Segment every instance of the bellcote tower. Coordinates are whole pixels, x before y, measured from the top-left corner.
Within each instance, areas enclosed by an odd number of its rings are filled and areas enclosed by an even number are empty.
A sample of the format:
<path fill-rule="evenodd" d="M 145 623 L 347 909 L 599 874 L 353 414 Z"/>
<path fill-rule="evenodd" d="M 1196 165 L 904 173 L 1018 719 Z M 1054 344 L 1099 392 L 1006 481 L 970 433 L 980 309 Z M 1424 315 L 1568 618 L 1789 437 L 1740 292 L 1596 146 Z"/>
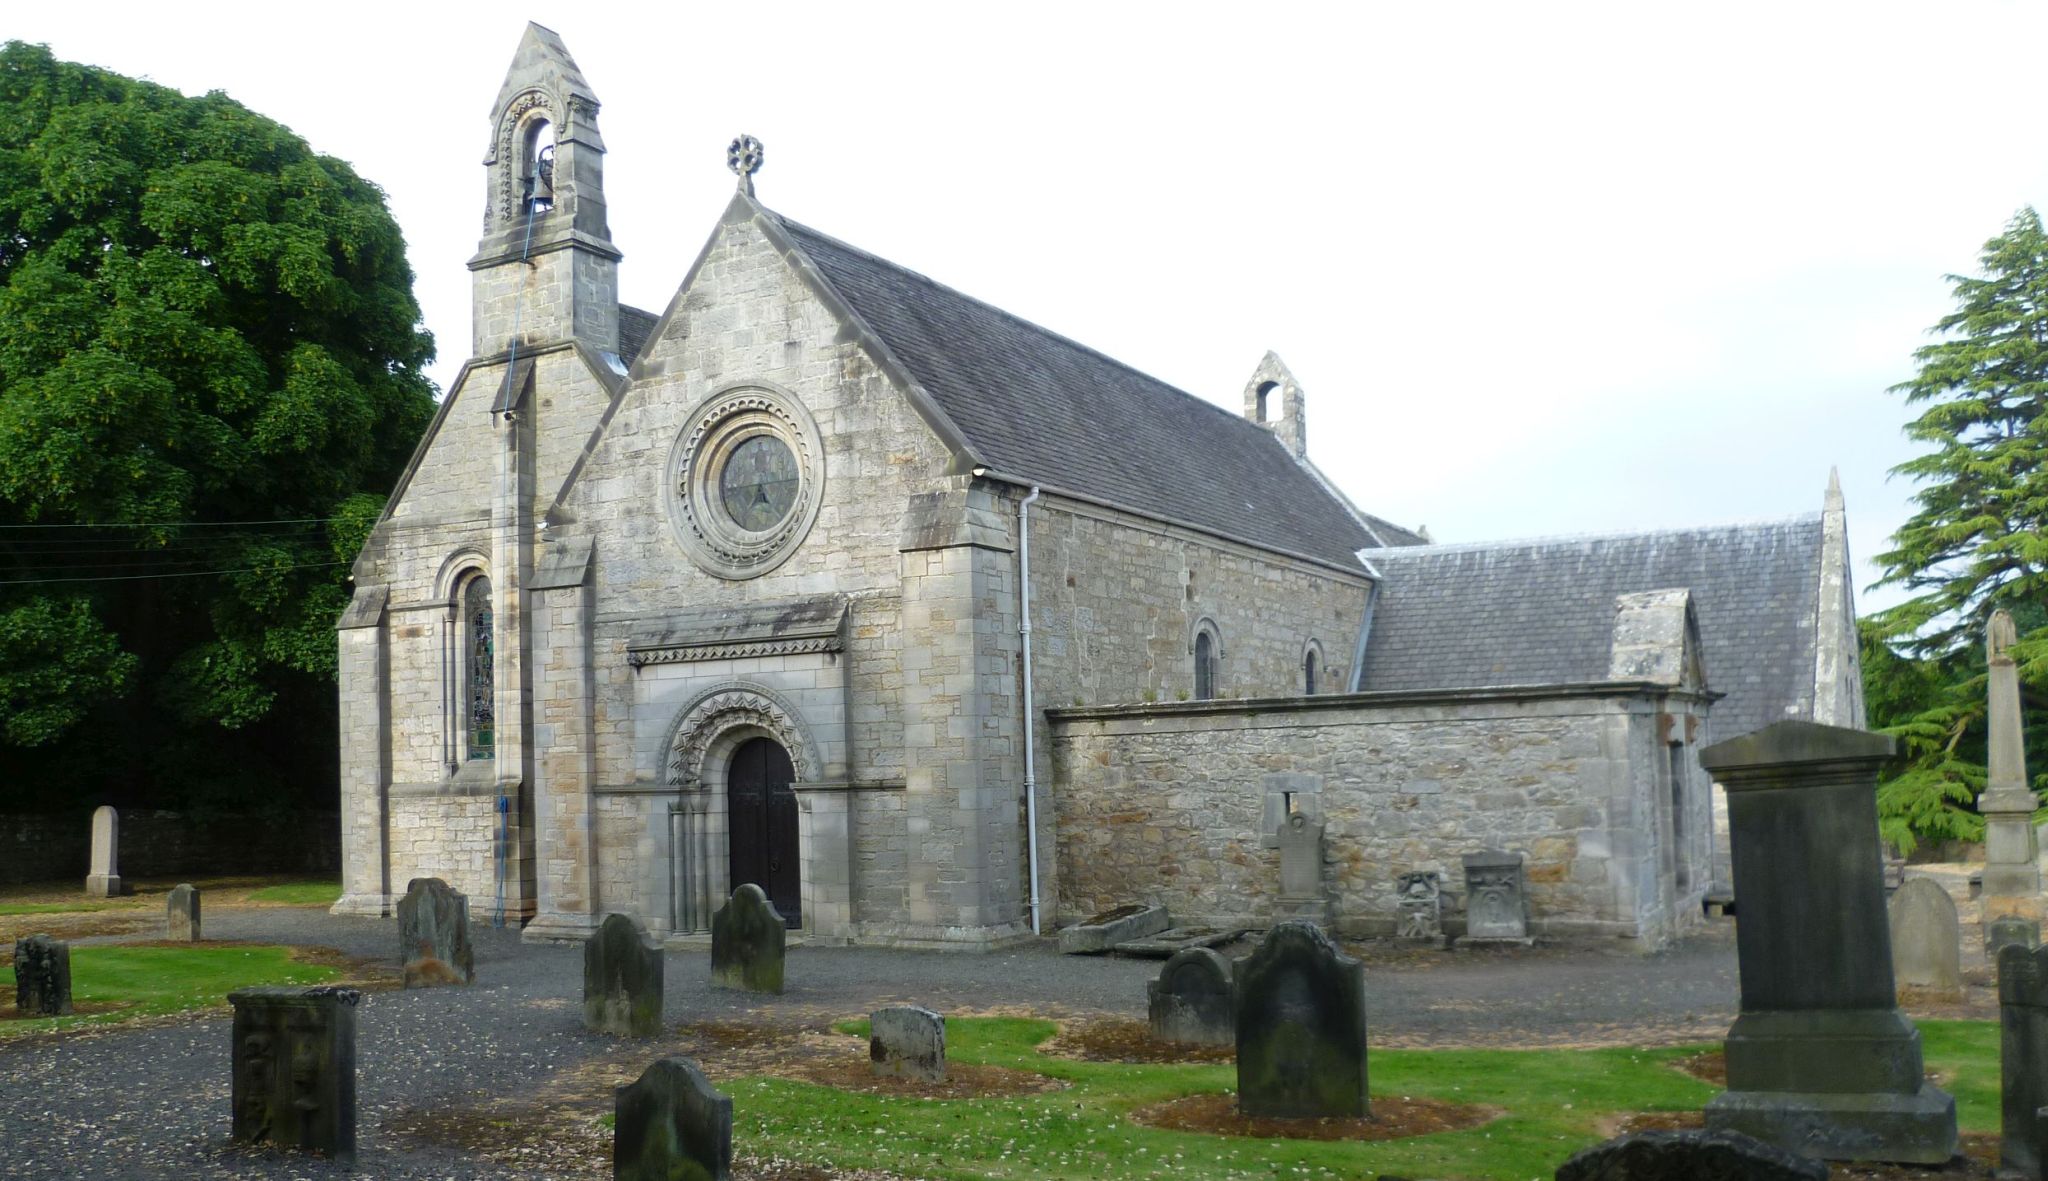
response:
<path fill-rule="evenodd" d="M 516 336 L 521 350 L 574 340 L 600 352 L 616 351 L 618 338 L 617 249 L 610 240 L 603 187 L 604 146 L 597 123 L 599 102 L 557 33 L 529 22 L 491 112 L 491 139 L 485 158 L 487 194 L 483 236 L 476 256 L 468 263 L 473 275 L 473 356 L 502 354 Z"/>

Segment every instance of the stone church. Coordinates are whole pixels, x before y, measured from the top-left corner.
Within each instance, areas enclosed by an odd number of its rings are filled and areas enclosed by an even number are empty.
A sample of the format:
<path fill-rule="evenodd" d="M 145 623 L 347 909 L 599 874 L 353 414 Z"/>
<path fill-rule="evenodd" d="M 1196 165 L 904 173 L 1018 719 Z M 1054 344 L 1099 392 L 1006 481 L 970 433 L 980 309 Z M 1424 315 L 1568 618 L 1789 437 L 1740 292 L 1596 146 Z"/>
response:
<path fill-rule="evenodd" d="M 1420 868 L 1455 874 L 1460 854 L 1491 847 L 1524 857 L 1534 930 L 1661 941 L 1683 930 L 1714 878 L 1710 788 L 1693 755 L 1701 744 L 1786 716 L 1861 723 L 1842 506 L 1772 525 L 1480 546 L 1442 545 L 1358 509 L 1308 460 L 1303 388 L 1272 353 L 1254 369 L 1238 415 L 768 209 L 753 194 L 761 146 L 742 136 L 728 152 L 740 186 L 666 307 L 656 314 L 619 303 L 596 95 L 555 33 L 529 25 L 491 113 L 483 239 L 473 260 L 473 350 L 354 566 L 355 595 L 339 626 L 344 889 L 337 913 L 384 914 L 412 877 L 440 876 L 532 938 L 582 937 L 615 910 L 666 936 L 699 932 L 736 883 L 754 883 L 811 939 L 979 949 L 1129 901 L 1164 901 L 1179 920 L 1258 925 L 1279 913 L 1276 826 L 1309 814 L 1325 836 L 1319 917 L 1354 934 L 1392 929 L 1394 875 Z"/>

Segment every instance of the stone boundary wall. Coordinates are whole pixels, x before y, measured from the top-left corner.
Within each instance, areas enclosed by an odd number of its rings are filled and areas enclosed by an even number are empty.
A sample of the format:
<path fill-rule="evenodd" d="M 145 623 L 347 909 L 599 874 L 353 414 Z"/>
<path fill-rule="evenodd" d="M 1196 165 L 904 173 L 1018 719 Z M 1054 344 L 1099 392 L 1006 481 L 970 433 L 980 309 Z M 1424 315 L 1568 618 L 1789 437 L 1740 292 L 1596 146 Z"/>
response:
<path fill-rule="evenodd" d="M 1396 926 L 1396 875 L 1413 870 L 1440 870 L 1448 892 L 1463 895 L 1462 855 L 1492 848 L 1525 854 L 1533 933 L 1554 936 L 1623 936 L 1658 945 L 1690 923 L 1711 873 L 1704 772 L 1673 793 L 1664 745 L 1697 730 L 1681 717 L 1705 711 L 1705 702 L 1659 685 L 1607 684 L 1437 693 L 1387 693 L 1050 711 L 1061 886 L 1056 914 L 1063 925 L 1123 904 L 1165 903 L 1176 925 L 1267 925 L 1276 917 L 1280 876 L 1274 830 L 1291 791 L 1298 807 L 1326 823 L 1324 882 L 1338 931 L 1357 935 L 1390 934 Z M 1673 799 L 1684 800 L 1681 848 L 1671 849 Z M 1676 889 L 1674 857 L 1689 858 L 1690 882 Z M 1679 767 L 1697 765 L 1689 750 Z"/>
<path fill-rule="evenodd" d="M 191 874 L 292 873 L 338 873 L 340 864 L 339 814 L 327 812 L 296 815 L 283 820 L 267 815 L 215 815 L 199 818 L 169 811 L 121 810 L 118 870 L 125 879 Z M 0 816 L 0 884 L 10 885 L 76 878 L 83 882 L 90 856 L 91 811 L 71 813 Z"/>

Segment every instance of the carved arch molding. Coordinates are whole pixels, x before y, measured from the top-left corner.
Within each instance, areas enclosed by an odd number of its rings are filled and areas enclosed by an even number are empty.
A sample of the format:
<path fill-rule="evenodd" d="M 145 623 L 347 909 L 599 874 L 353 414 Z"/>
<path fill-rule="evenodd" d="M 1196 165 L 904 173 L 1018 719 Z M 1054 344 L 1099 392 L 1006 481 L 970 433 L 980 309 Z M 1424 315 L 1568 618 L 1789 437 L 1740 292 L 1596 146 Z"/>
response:
<path fill-rule="evenodd" d="M 795 709 L 766 686 L 734 680 L 702 692 L 680 711 L 667 744 L 664 765 L 669 784 L 694 790 L 702 789 L 706 754 L 723 735 L 743 727 L 765 732 L 788 751 L 798 783 L 813 777 L 817 766 L 814 746 Z"/>

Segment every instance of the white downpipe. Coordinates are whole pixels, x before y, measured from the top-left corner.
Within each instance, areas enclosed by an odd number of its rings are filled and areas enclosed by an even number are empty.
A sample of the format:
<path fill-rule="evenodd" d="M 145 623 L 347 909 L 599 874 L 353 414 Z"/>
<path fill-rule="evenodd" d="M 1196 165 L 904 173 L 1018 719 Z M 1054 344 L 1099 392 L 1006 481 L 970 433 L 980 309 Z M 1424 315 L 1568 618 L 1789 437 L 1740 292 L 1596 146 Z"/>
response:
<path fill-rule="evenodd" d="M 1031 924 L 1034 936 L 1041 934 L 1037 804 L 1035 782 L 1035 719 L 1033 699 L 1033 682 L 1030 563 L 1029 556 L 1029 507 L 1040 495 L 1040 488 L 1034 485 L 1019 505 L 1020 603 L 1023 693 L 1023 739 L 1024 783 L 1027 806 L 1027 854 L 1028 858 Z"/>

